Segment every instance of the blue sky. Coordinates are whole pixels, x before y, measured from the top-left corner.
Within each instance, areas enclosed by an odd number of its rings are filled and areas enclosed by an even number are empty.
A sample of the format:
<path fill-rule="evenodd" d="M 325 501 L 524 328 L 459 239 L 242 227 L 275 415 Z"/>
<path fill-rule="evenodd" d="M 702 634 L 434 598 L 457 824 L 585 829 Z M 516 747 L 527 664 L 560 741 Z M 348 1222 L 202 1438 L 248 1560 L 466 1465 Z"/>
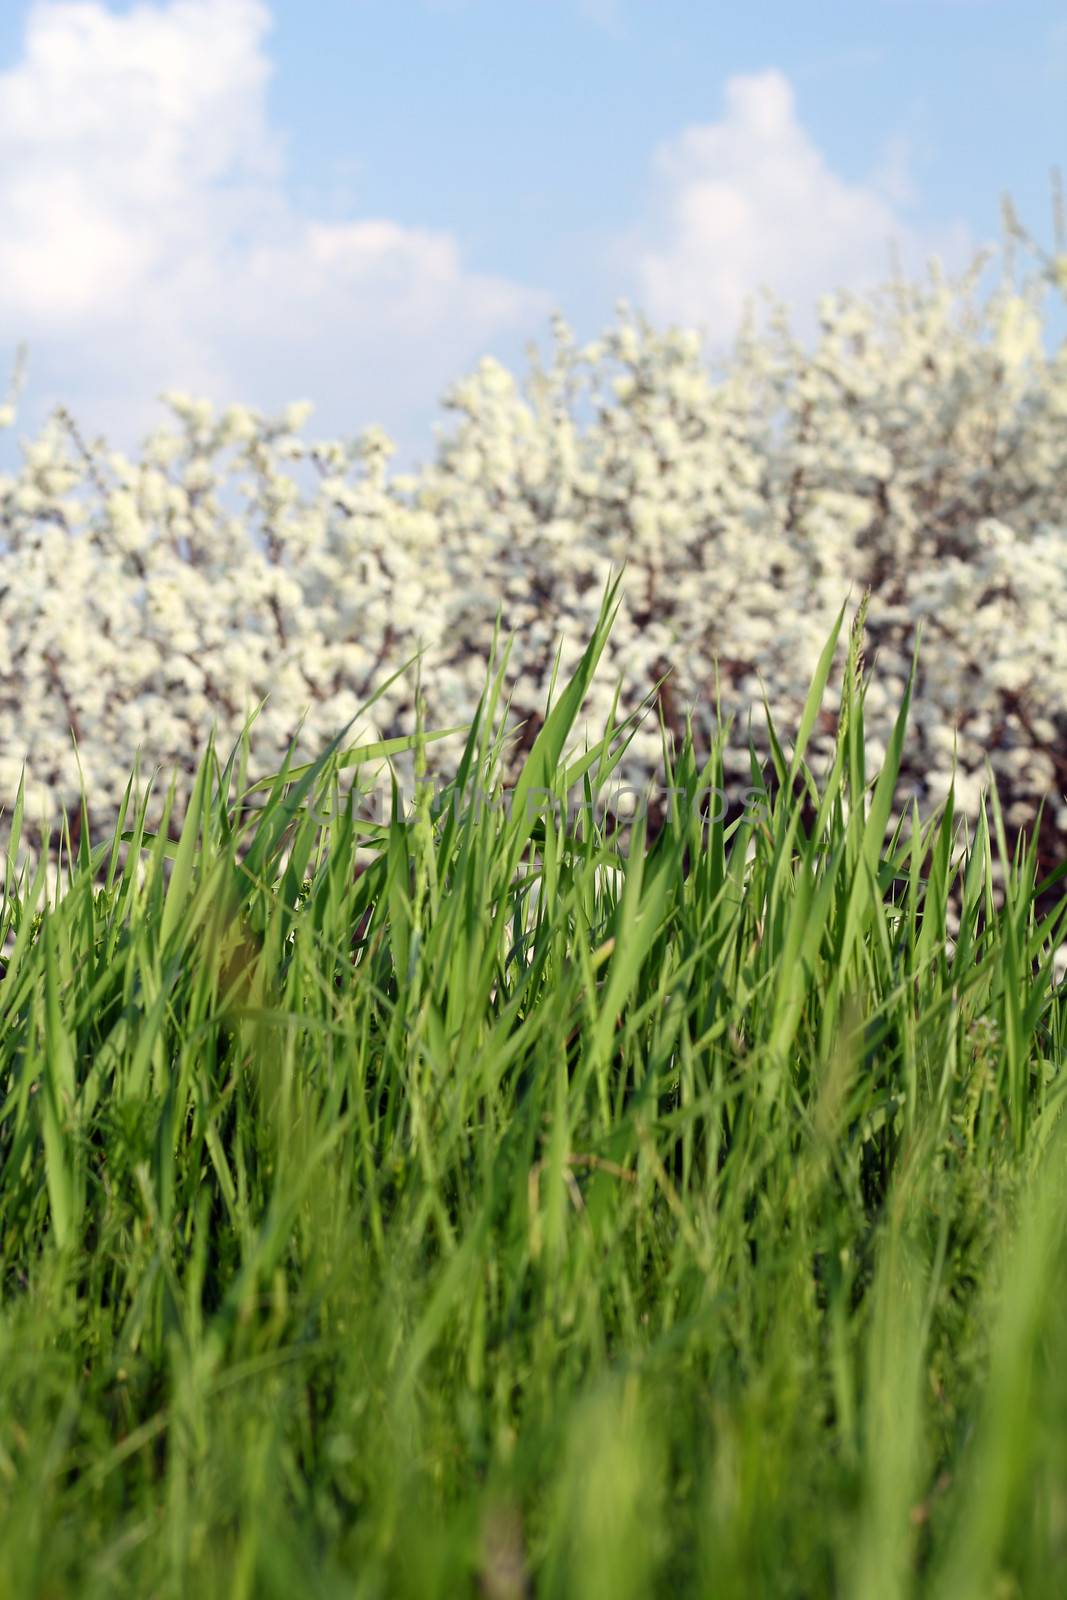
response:
<path fill-rule="evenodd" d="M 528 340 L 550 352 L 550 314 L 558 307 L 583 341 L 603 332 L 623 295 L 660 327 L 700 327 L 712 356 L 729 352 L 747 294 L 766 283 L 792 306 L 796 331 L 811 336 L 816 297 L 835 288 L 867 289 L 888 279 L 891 237 L 908 276 L 921 277 L 932 252 L 954 273 L 1001 236 L 999 202 L 1005 190 L 1038 243 L 1053 251 L 1050 168 L 1067 168 L 1067 14 L 1053 0 L 866 0 L 866 4 L 714 4 L 707 0 L 296 0 L 4 0 L 0 16 L 0 390 L 22 339 L 29 345 L 29 376 L 18 432 L 33 432 L 55 402 L 67 403 L 86 431 L 129 451 L 167 415 L 155 396 L 164 388 L 272 409 L 305 396 L 317 404 L 306 436 L 349 437 L 376 421 L 398 442 L 397 468 L 430 458 L 443 390 L 491 353 L 524 378 Z M 1048 349 L 1067 334 L 1067 312 L 1048 292 Z"/>

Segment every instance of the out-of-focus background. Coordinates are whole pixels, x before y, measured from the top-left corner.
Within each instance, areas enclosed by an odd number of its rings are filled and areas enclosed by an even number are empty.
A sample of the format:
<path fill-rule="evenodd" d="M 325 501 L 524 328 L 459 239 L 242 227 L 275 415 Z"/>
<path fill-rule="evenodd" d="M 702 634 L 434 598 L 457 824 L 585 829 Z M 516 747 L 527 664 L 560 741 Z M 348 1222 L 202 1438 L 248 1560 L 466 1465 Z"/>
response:
<path fill-rule="evenodd" d="M 314 401 L 313 436 L 349 438 L 378 422 L 398 445 L 394 471 L 431 461 L 442 391 L 489 353 L 519 374 L 529 340 L 550 351 L 549 315 L 558 307 L 583 340 L 599 335 L 622 295 L 664 329 L 673 322 L 705 332 L 708 352 L 728 357 L 748 295 L 765 284 L 789 304 L 798 335 L 814 336 L 818 295 L 884 283 L 894 267 L 920 278 L 932 252 L 954 273 L 1000 236 L 999 197 L 1007 190 L 1028 227 L 1050 248 L 1049 167 L 1062 160 L 1067 94 L 1067 15 L 1054 0 L 886 0 L 801 6 L 788 0 L 747 7 L 690 0 L 109 0 L 5 0 L 0 9 L 0 388 L 5 387 L 20 340 L 28 343 L 28 377 L 15 430 L 0 433 L 0 470 L 17 464 L 19 436 L 33 435 L 56 402 L 68 406 L 86 433 L 130 453 L 170 415 L 155 397 L 166 389 L 272 409 L 304 396 Z M 1067 330 L 1065 303 L 1050 294 L 1044 337 L 1050 353 Z"/>

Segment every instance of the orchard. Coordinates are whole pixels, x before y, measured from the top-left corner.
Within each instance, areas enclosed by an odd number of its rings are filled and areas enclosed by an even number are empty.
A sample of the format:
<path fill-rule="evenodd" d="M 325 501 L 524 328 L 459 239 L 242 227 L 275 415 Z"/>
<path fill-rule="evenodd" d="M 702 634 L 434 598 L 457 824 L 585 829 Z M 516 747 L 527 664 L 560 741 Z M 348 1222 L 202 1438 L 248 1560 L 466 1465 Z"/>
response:
<path fill-rule="evenodd" d="M 662 771 L 661 713 L 675 739 L 691 713 L 698 751 L 720 712 L 737 720 L 725 768 L 740 788 L 750 777 L 748 733 L 766 754 L 763 694 L 782 726 L 794 726 L 821 646 L 843 600 L 852 619 L 867 588 L 866 652 L 877 669 L 865 710 L 869 759 L 878 763 L 920 627 L 920 666 L 898 800 L 943 803 L 955 771 L 955 811 L 974 819 L 990 763 L 1012 831 L 1040 824 L 1041 863 L 1051 869 L 1067 847 L 1067 347 L 1045 357 L 1040 307 L 1046 290 L 1067 291 L 1067 255 L 1043 256 L 1005 203 L 1005 246 L 1022 239 L 1042 268 L 1018 287 L 1013 266 L 981 307 L 975 292 L 990 253 L 952 282 L 933 260 L 925 286 L 894 282 L 864 303 L 844 293 L 824 297 L 815 350 L 802 349 L 778 306 L 761 341 L 750 314 L 731 363 L 715 378 L 692 331 L 657 333 L 620 301 L 617 326 L 581 349 L 560 315 L 547 371 L 533 348 L 524 399 L 510 373 L 489 357 L 443 397 L 460 419 L 430 467 L 389 479 L 390 440 L 376 428 L 354 441 L 303 441 L 311 406 L 297 402 L 276 417 L 168 393 L 176 425 L 148 437 L 138 462 L 89 441 L 62 407 L 0 485 L 0 831 L 23 779 L 28 851 L 45 829 L 54 859 L 66 811 L 77 839 L 83 786 L 94 836 L 111 828 L 135 762 L 164 779 L 148 813 L 157 819 L 167 781 L 176 776 L 178 820 L 210 726 L 225 749 L 255 708 L 249 775 L 271 773 L 295 736 L 298 760 L 310 760 L 354 717 L 360 738 L 396 739 L 415 728 L 416 652 L 427 727 L 463 727 L 474 714 L 497 619 L 513 642 L 506 677 L 517 761 L 540 725 L 554 669 L 566 673 L 583 651 L 609 574 L 625 563 L 622 607 L 582 726 L 601 728 L 619 686 L 623 714 L 652 698 L 616 779 L 639 792 Z M 815 772 L 831 758 L 839 662 L 810 755 Z M 428 748 L 429 774 L 449 769 L 453 743 Z M 572 413 L 584 387 L 596 419 L 582 432 Z M 219 497 L 231 489 L 245 500 L 244 516 L 228 515 Z M 15 424 L 20 371 L 0 420 Z"/>

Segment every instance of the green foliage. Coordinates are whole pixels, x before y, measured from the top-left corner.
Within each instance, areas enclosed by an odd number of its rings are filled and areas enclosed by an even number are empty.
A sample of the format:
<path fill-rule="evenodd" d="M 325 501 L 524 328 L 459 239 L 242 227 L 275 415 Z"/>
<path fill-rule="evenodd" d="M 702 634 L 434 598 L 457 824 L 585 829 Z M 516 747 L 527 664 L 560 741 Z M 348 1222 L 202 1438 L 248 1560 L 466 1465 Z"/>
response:
<path fill-rule="evenodd" d="M 566 745 L 613 620 L 610 589 L 594 637 L 501 806 L 457 805 L 474 782 L 499 798 L 501 665 L 495 659 L 451 789 L 384 824 L 367 823 L 339 777 L 391 752 L 330 749 L 312 766 L 282 769 L 258 810 L 242 805 L 247 736 L 223 767 L 209 748 L 178 839 L 149 831 L 131 780 L 114 841 L 78 851 L 63 894 L 36 916 L 42 879 L 27 887 L 10 856 L 0 921 L 6 968 L 0 991 L 0 1594 L 292 1596 L 857 1596 L 1053 1596 L 1067 1591 L 1067 1147 L 1060 1124 L 1067 1046 L 1067 996 L 1052 983 L 1052 954 L 1067 932 L 1067 901 L 1039 919 L 1033 852 L 1021 846 L 995 893 L 993 838 L 1004 856 L 1000 809 L 961 845 L 952 812 L 885 834 L 909 708 L 906 695 L 881 775 L 865 773 L 858 630 L 853 630 L 834 767 L 820 790 L 803 759 L 843 619 L 826 649 L 790 756 L 774 734 L 766 804 L 733 817 L 702 815 L 696 797 L 723 783 L 723 727 L 705 766 L 665 741 L 674 801 L 653 846 L 563 806 L 528 816 L 532 795 L 592 797 L 634 728 L 612 722 L 595 751 L 565 760 Z M 954 942 L 945 923 L 953 889 L 964 910 Z"/>

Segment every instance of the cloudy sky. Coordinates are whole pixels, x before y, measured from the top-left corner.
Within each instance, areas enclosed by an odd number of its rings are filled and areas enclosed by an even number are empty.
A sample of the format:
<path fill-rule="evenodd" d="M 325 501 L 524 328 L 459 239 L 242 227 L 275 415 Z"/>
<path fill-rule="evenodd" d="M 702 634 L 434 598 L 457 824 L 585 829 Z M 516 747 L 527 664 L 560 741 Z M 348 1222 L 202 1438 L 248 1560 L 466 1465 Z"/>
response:
<path fill-rule="evenodd" d="M 129 451 L 167 415 L 157 396 L 165 388 L 272 409 L 305 397 L 317 406 L 306 436 L 349 437 L 376 421 L 398 442 L 397 468 L 431 458 L 443 390 L 490 353 L 524 377 L 529 339 L 549 355 L 551 312 L 560 309 L 584 341 L 614 322 L 614 301 L 624 295 L 657 325 L 699 327 L 711 355 L 728 353 L 749 293 L 763 283 L 789 301 L 798 333 L 810 335 L 820 293 L 885 283 L 896 255 L 912 278 L 935 252 L 952 272 L 1000 237 L 1000 195 L 1006 191 L 1041 246 L 1054 250 L 1050 168 L 1067 168 L 1067 24 L 1060 0 L 765 1 L 756 7 L 702 0 L 58 0 L 4 0 L 0 7 L 0 401 L 20 340 L 30 349 L 19 431 L 32 434 L 56 402 L 66 403 L 87 431 Z M 1067 332 L 1067 314 L 1048 292 L 1050 351 Z M 9 433 L 0 437 L 5 465 L 18 449 Z"/>

